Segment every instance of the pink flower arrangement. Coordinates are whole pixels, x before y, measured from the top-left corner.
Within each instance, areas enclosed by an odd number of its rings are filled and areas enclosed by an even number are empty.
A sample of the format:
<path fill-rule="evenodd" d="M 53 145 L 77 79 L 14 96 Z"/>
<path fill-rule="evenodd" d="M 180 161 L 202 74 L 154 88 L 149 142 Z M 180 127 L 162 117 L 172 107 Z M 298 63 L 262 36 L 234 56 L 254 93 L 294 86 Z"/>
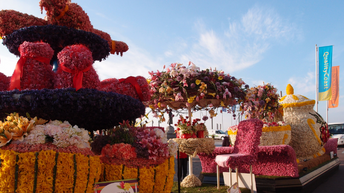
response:
<path fill-rule="evenodd" d="M 200 70 L 197 66 L 190 62 L 188 67 L 175 63 L 171 64 L 165 71 L 150 72 L 150 82 L 149 84 L 152 97 L 150 105 L 152 109 L 164 109 L 169 102 L 182 102 L 186 104 L 186 106 L 194 102 L 203 106 L 209 105 L 208 103 L 204 104 L 200 101 L 203 99 L 215 99 L 215 101 L 221 101 L 217 104 L 210 103 L 211 106 L 221 106 L 225 107 L 228 105 L 234 105 L 238 104 L 243 105 L 246 95 L 246 90 L 249 86 L 244 84 L 245 82 L 221 71 L 213 70 L 212 69 Z"/>
<path fill-rule="evenodd" d="M 278 104 L 279 96 L 277 93 L 277 89 L 272 86 L 272 85 L 268 83 L 269 84 L 260 85 L 256 87 L 252 87 L 248 90 L 247 95 L 249 102 L 245 103 L 244 109 L 246 114 L 247 118 L 257 118 L 263 120 L 264 118 L 268 122 L 272 121 L 275 116 L 278 112 L 279 105 Z"/>
<path fill-rule="evenodd" d="M 114 144 L 112 145 L 108 144 L 102 149 L 101 156 L 104 157 L 108 158 L 110 161 L 114 159 L 117 159 L 125 161 L 137 158 L 136 152 L 135 151 L 135 147 L 134 147 L 129 144 L 120 143 L 118 144 Z"/>
<path fill-rule="evenodd" d="M 94 139 L 91 145 L 92 149 L 96 154 L 100 153 L 103 163 L 120 165 L 124 164 L 131 167 L 142 167 L 161 164 L 168 158 L 175 155 L 176 151 L 176 145 L 173 140 L 167 141 L 167 138 L 164 132 L 160 128 L 136 127 L 132 126 L 129 122 L 123 122 L 120 126 L 108 131 L 106 135 L 102 135 Z M 98 152 L 100 148 L 102 152 Z"/>

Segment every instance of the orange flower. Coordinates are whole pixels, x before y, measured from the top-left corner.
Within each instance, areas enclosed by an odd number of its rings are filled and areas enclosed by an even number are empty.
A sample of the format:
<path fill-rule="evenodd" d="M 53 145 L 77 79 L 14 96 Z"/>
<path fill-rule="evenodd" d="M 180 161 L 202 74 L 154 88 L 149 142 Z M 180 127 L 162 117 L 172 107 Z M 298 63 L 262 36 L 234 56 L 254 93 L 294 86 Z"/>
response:
<path fill-rule="evenodd" d="M 12 134 L 5 130 L 1 135 L 0 133 L 0 147 L 4 146 L 5 145 L 10 142 L 12 138 Z"/>

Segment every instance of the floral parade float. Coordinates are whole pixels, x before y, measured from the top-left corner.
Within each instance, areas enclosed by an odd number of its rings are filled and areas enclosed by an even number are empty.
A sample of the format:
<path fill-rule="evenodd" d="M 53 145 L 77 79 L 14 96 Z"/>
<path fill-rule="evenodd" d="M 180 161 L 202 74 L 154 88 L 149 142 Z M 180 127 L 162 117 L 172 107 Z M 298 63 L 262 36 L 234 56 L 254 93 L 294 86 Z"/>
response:
<path fill-rule="evenodd" d="M 283 123 L 290 125 L 291 131 L 291 138 L 289 144 L 271 145 L 258 146 L 258 158 L 256 164 L 252 165 L 253 172 L 256 176 L 256 183 L 258 191 L 277 192 L 311 192 L 317 185 L 318 180 L 322 178 L 327 178 L 327 176 L 338 168 L 340 162 L 337 157 L 330 157 L 330 152 L 337 154 L 337 139 L 330 139 L 328 133 L 327 125 L 320 115 L 313 110 L 314 100 L 311 100 L 301 95 L 295 94 L 291 85 L 288 85 L 286 95 L 279 99 L 279 104 L 283 109 Z M 211 154 L 198 153 L 202 166 L 202 173 L 216 173 L 216 163 L 214 160 L 217 155 L 225 154 L 229 154 L 233 152 L 233 147 L 216 147 Z M 244 164 L 238 168 L 240 173 L 249 173 L 249 165 Z M 229 168 L 220 167 L 220 172 L 227 172 Z M 320 167 L 314 171 L 311 171 L 316 167 Z"/>
<path fill-rule="evenodd" d="M 97 73 L 92 65 L 95 60 L 102 61 L 111 53 L 123 54 L 129 48 L 124 42 L 112 41 L 109 35 L 93 28 L 87 15 L 80 6 L 67 0 L 42 0 L 39 5 L 47 11 L 47 20 L 40 19 L 33 16 L 10 10 L 0 10 L 0 34 L 3 44 L 8 48 L 10 52 L 20 57 L 12 76 L 8 77 L 1 73 L 0 112 L 0 117 L 7 121 L 1 122 L 0 135 L 1 144 L 0 153 L 0 175 L 2 180 L 0 186 L 1 192 L 94 192 L 93 185 L 98 182 L 104 180 L 110 181 L 131 178 L 138 178 L 139 188 L 142 192 L 170 192 L 173 184 L 174 166 L 174 159 L 169 155 L 174 155 L 177 147 L 174 141 L 167 142 L 161 131 L 140 127 L 134 127 L 129 124 L 134 122 L 136 118 L 143 116 L 145 112 L 145 106 L 143 102 L 150 100 L 147 80 L 140 76 L 120 79 L 112 78 L 100 81 Z M 98 129 L 104 134 L 96 139 L 90 138 Z M 128 135 L 131 139 L 126 141 L 114 140 Z M 93 140 L 92 152 L 89 144 Z M 124 121 L 123 125 L 117 126 Z"/>
<path fill-rule="evenodd" d="M 192 157 L 201 152 L 208 154 L 212 152 L 215 148 L 213 139 L 207 138 L 192 138 L 197 136 L 195 132 L 198 130 L 205 130 L 202 124 L 198 124 L 199 119 L 192 120 L 192 111 L 202 109 L 207 109 L 213 112 L 215 108 L 221 107 L 226 108 L 230 111 L 233 105 L 237 105 L 242 106 L 245 101 L 247 86 L 243 81 L 221 71 L 214 70 L 210 69 L 202 70 L 190 61 L 188 67 L 181 64 L 174 63 L 164 71 L 150 72 L 149 85 L 150 85 L 151 99 L 147 105 L 157 114 L 164 113 L 164 110 L 169 107 L 176 110 L 184 108 L 188 110 L 188 121 L 185 117 L 180 117 L 177 130 L 180 138 L 173 139 L 179 144 L 180 151 L 189 155 L 189 175 L 183 179 L 181 186 L 186 187 L 190 187 L 201 186 L 201 181 L 193 174 Z"/>

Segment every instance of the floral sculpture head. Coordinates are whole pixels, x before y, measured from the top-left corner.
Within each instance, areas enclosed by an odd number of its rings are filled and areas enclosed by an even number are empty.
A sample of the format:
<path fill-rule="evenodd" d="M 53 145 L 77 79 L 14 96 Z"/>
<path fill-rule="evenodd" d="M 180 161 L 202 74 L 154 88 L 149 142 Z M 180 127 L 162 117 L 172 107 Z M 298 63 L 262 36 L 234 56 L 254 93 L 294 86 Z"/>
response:
<path fill-rule="evenodd" d="M 71 3 L 71 1 L 69 0 L 41 0 L 39 3 L 41 10 L 42 13 L 43 9 L 46 11 L 48 23 L 56 25 L 61 25 L 66 26 L 70 28 L 80 29 L 86 31 L 92 31 L 93 27 L 91 24 L 88 16 L 80 6 L 75 3 Z"/>
<path fill-rule="evenodd" d="M 120 41 L 116 41 L 112 40 L 109 34 L 98 29 L 94 29 L 86 12 L 82 8 L 82 7 L 75 3 L 73 3 L 69 0 L 41 0 L 40 3 L 41 11 L 46 10 L 47 18 L 49 24 L 64 26 L 75 29 L 82 30 L 94 33 L 98 35 L 107 41 L 109 45 L 112 54 L 116 53 L 121 55 L 129 49 L 126 43 Z"/>
<path fill-rule="evenodd" d="M 60 66 L 56 74 L 55 84 L 55 88 L 64 88 L 73 87 L 77 90 L 81 88 L 90 88 L 97 89 L 100 85 L 100 81 L 98 75 L 95 70 L 92 66 L 93 62 L 92 55 L 91 51 L 83 45 L 71 45 L 73 46 L 68 46 L 63 49 L 58 55 Z"/>

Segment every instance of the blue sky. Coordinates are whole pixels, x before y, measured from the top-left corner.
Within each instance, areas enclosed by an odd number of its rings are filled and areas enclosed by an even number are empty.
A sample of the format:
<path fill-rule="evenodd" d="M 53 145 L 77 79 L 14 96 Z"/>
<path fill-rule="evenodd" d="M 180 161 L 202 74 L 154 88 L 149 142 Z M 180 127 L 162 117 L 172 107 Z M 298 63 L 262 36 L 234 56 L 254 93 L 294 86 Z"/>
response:
<path fill-rule="evenodd" d="M 187 65 L 190 60 L 202 69 L 212 67 L 242 79 L 251 86 L 256 86 L 264 83 L 270 83 L 285 95 L 285 87 L 290 83 L 294 88 L 295 93 L 303 95 L 311 99 L 315 99 L 315 43 L 319 46 L 333 45 L 333 66 L 340 66 L 340 75 L 343 77 L 344 71 L 343 63 L 344 59 L 344 15 L 343 11 L 344 1 L 252 1 L 235 1 L 175 0 L 171 1 L 145 0 L 129 0 L 123 1 L 111 0 L 98 0 L 96 4 L 94 0 L 71 0 L 84 8 L 94 27 L 110 34 L 112 39 L 126 42 L 129 46 L 129 50 L 123 56 L 111 55 L 104 61 L 95 63 L 94 66 L 99 75 L 101 80 L 108 78 L 122 78 L 139 75 L 149 78 L 148 71 L 162 70 L 163 66 L 176 62 Z M 0 0 L 0 9 L 11 9 L 44 18 L 45 13 L 41 14 L 38 0 Z M 7 47 L 0 45 L 0 71 L 11 77 L 18 58 L 8 52 Z M 329 109 L 328 122 L 344 122 L 344 101 L 343 79 L 340 77 L 340 96 L 338 108 Z M 236 123 L 226 115 L 215 117 L 214 123 L 223 124 L 222 129 Z M 319 102 L 319 113 L 325 118 L 326 113 L 325 102 Z"/>

